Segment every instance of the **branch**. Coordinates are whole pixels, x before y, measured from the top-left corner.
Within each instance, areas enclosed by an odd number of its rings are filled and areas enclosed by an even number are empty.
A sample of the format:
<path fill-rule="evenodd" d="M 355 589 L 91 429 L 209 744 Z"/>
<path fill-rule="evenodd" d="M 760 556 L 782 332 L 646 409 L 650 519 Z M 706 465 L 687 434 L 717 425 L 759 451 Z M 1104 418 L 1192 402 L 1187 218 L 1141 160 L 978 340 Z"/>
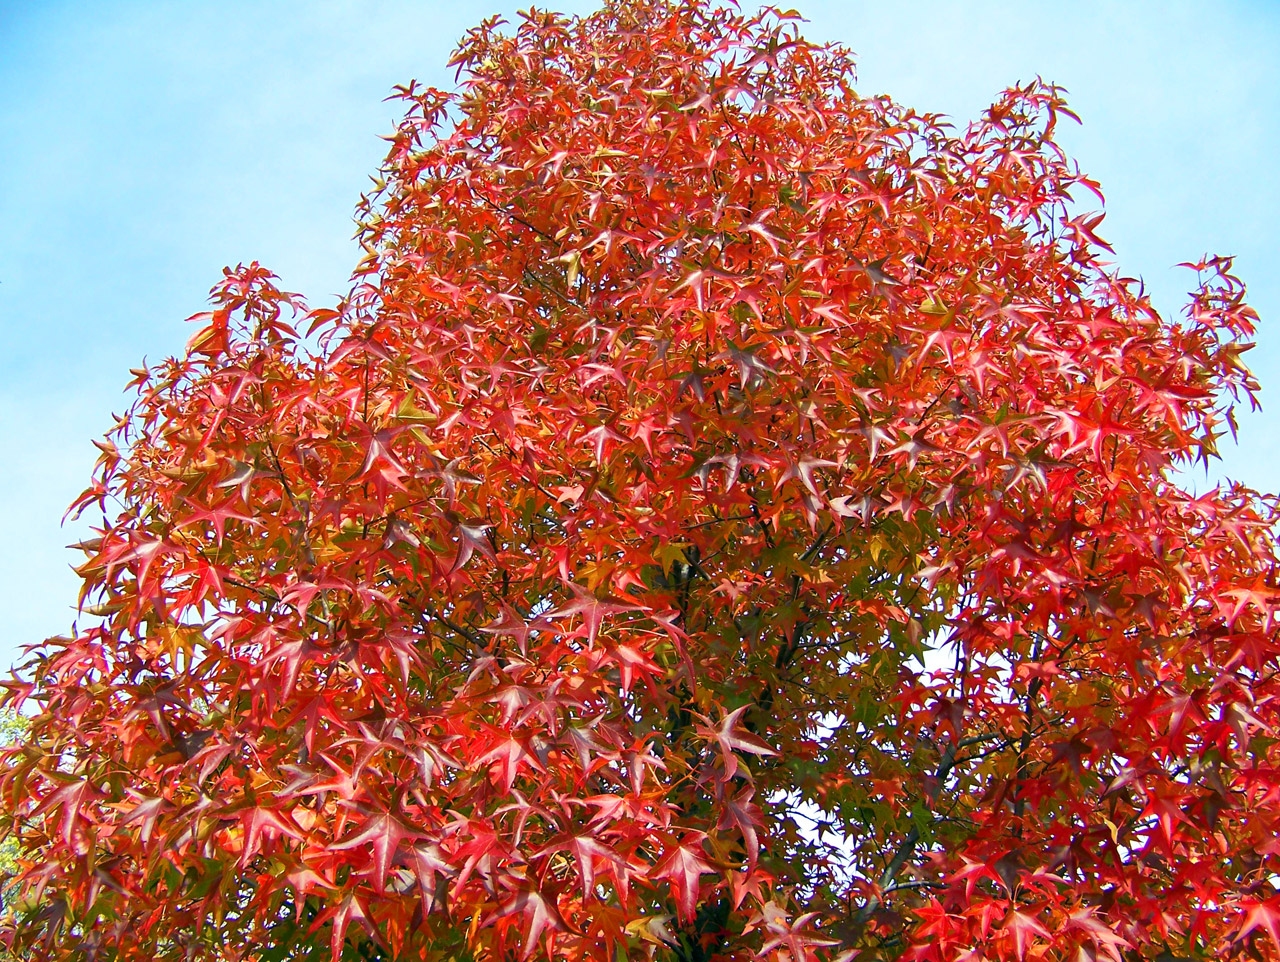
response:
<path fill-rule="evenodd" d="M 882 873 L 876 884 L 877 889 L 884 894 L 902 887 L 895 885 L 897 877 L 913 854 L 920 840 L 919 830 L 914 825 L 903 838 L 890 861 Z M 956 742 L 949 743 L 944 751 L 936 773 L 937 785 L 934 795 L 940 792 L 945 781 L 955 766 L 957 751 L 985 741 L 1005 737 L 1003 733 L 988 733 L 983 735 L 974 735 Z M 872 896 L 863 905 L 854 917 L 854 923 L 858 926 L 864 925 L 881 904 L 883 896 Z"/>

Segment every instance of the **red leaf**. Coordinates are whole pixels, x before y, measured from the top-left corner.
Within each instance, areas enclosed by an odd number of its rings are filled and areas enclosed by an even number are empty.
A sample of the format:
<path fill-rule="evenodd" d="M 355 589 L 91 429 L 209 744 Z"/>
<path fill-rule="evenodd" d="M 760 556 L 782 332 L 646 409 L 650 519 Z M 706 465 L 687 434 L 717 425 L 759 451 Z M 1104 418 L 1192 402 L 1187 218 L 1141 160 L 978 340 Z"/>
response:
<path fill-rule="evenodd" d="M 371 845 L 374 858 L 372 869 L 372 882 L 379 893 L 385 891 L 385 884 L 401 843 L 406 839 L 413 840 L 421 837 L 420 833 L 403 825 L 398 819 L 388 813 L 378 813 L 367 818 L 363 826 L 356 834 L 329 846 L 329 851 L 343 851 L 367 844 Z"/>
<path fill-rule="evenodd" d="M 1013 941 L 1015 957 L 1020 960 L 1025 959 L 1029 948 L 1037 938 L 1050 939 L 1051 933 L 1035 917 L 1014 909 L 1006 916 L 1002 931 L 1009 933 Z"/>
<path fill-rule="evenodd" d="M 1241 941 L 1254 931 L 1260 928 L 1267 933 L 1276 949 L 1280 952 L 1280 895 L 1265 901 L 1248 900 L 1241 903 L 1241 907 L 1247 910 L 1236 936 L 1236 941 Z"/>
<path fill-rule="evenodd" d="M 569 927 L 562 918 L 554 898 L 548 898 L 543 892 L 531 887 L 516 889 L 496 912 L 489 916 L 483 924 L 490 924 L 494 920 L 516 914 L 522 914 L 527 922 L 520 957 L 524 960 L 536 951 L 544 932 L 548 937 L 548 956 L 554 958 L 550 945 L 551 932 L 569 932 Z"/>
<path fill-rule="evenodd" d="M 360 922 L 369 934 L 376 939 L 377 934 L 370 918 L 367 906 L 360 896 L 353 892 L 348 892 L 339 902 L 333 903 L 318 916 L 309 931 L 314 934 L 327 923 L 331 923 L 330 947 L 332 959 L 336 962 L 341 958 L 347 930 L 352 921 Z"/>
<path fill-rule="evenodd" d="M 568 618 L 577 615 L 581 615 L 583 628 L 586 634 L 588 647 L 593 645 L 605 618 L 611 614 L 637 610 L 637 606 L 623 602 L 619 599 L 607 598 L 601 599 L 577 585 L 570 584 L 575 596 L 574 600 L 547 614 L 548 619 Z"/>
<path fill-rule="evenodd" d="M 478 765 L 491 765 L 498 770 L 498 776 L 504 792 L 509 793 L 521 767 L 541 772 L 546 770 L 529 746 L 527 740 L 514 736 L 506 736 L 501 738 L 485 754 L 476 759 Z"/>
<path fill-rule="evenodd" d="M 702 832 L 688 834 L 676 845 L 669 847 L 665 855 L 650 873 L 651 878 L 669 880 L 679 916 L 682 921 L 689 922 L 694 918 L 700 895 L 700 877 L 706 874 L 717 874 L 717 870 L 702 854 L 701 843 L 705 836 Z"/>
<path fill-rule="evenodd" d="M 239 817 L 244 829 L 244 843 L 239 862 L 241 866 L 247 865 L 251 858 L 262 850 L 262 837 L 273 838 L 287 836 L 300 841 L 303 837 L 295 823 L 273 808 L 253 807 L 243 811 Z"/>

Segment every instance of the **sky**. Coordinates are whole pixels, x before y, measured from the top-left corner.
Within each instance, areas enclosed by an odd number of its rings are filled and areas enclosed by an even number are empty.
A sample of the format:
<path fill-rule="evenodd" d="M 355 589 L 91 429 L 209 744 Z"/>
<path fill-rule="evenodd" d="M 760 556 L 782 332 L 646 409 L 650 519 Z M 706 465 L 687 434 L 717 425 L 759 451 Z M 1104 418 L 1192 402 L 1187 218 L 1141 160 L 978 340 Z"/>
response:
<path fill-rule="evenodd" d="M 511 18 L 516 5 L 496 0 L 150 0 L 0 0 L 0 497 L 6 534 L 0 546 L 0 664 L 13 663 L 23 646 L 70 629 L 78 582 L 68 566 L 81 556 L 63 548 L 82 534 L 60 523 L 65 507 L 87 484 L 97 451 L 91 446 L 124 407 L 129 368 L 179 352 L 192 331 L 182 319 L 201 310 L 224 265 L 259 260 L 315 307 L 334 300 L 356 262 L 351 212 L 381 159 L 397 113 L 383 98 L 409 78 L 449 88 L 448 55 L 465 30 L 495 12 Z M 1208 473 L 1187 481 L 1203 489 L 1229 477 L 1266 491 L 1280 491 L 1280 257 L 1280 1 L 896 0 L 785 0 L 808 18 L 807 37 L 841 42 L 859 54 L 859 90 L 969 122 L 1007 86 L 1038 76 L 1064 86 L 1084 125 L 1063 130 L 1059 139 L 1108 196 L 1103 235 L 1115 248 L 1117 269 L 1143 279 L 1161 311 L 1178 312 L 1193 275 L 1173 265 L 1209 253 L 1232 254 L 1264 323 L 1249 362 L 1263 386 L 1264 412 L 1241 420 L 1240 444 Z M 585 13 L 595 3 L 558 1 L 560 10 Z"/>

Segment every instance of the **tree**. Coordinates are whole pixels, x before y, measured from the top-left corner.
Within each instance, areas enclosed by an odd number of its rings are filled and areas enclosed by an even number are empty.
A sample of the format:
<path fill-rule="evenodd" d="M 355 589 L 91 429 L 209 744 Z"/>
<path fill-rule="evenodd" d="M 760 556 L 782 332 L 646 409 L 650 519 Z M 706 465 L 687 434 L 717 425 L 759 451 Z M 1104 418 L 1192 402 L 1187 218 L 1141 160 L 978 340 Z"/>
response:
<path fill-rule="evenodd" d="M 358 208 L 365 256 L 338 306 L 309 311 L 258 264 L 226 271 L 185 357 L 134 372 L 137 401 L 104 442 L 93 482 L 73 508 L 103 515 L 83 553 L 80 626 L 36 649 L 6 698 L 31 716 L 22 744 L 4 753 L 5 824 L 23 844 L 22 894 L 9 939 L 35 958 L 489 959 L 962 959 L 1278 957 L 1277 500 L 1237 487 L 1188 494 L 1176 472 L 1214 457 L 1216 440 L 1258 388 L 1241 361 L 1256 319 L 1226 258 L 1203 259 L 1185 317 L 1162 318 L 1135 282 L 1109 270 L 1099 220 L 1075 203 L 1096 189 L 1053 140 L 1067 109 L 1060 90 L 1038 83 L 1012 89 L 966 132 L 855 89 L 849 55 L 803 41 L 790 14 L 745 15 L 695 0 L 612 0 L 582 20 L 530 11 L 511 35 L 487 20 L 457 50 L 462 92 L 399 87 L 406 110 L 373 193 Z"/>

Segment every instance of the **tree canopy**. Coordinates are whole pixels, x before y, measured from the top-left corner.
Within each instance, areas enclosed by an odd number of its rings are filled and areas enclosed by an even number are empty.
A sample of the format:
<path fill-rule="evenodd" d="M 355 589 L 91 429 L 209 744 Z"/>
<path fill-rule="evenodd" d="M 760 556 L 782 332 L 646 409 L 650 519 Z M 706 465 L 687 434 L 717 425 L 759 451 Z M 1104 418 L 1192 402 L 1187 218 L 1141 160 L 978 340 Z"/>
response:
<path fill-rule="evenodd" d="M 803 40 L 792 13 L 746 14 L 699 0 L 611 0 L 585 19 L 531 11 L 508 33 L 490 19 L 458 47 L 459 91 L 398 87 L 405 110 L 373 192 L 358 207 L 363 258 L 341 303 L 310 310 L 257 263 L 226 270 L 185 356 L 133 372 L 136 400 L 110 433 L 78 510 L 100 518 L 82 563 L 81 615 L 72 634 L 37 645 L 6 696 L 31 724 L 3 759 L 4 825 L 22 844 L 21 894 L 6 931 L 16 950 L 36 959 L 672 959 L 1199 959 L 1280 954 L 1276 500 L 1236 486 L 1188 493 L 1177 472 L 1207 460 L 1257 386 L 1241 360 L 1256 322 L 1227 258 L 1202 259 L 1184 316 L 1167 318 L 1113 265 L 1087 198 L 1099 191 L 1053 139 L 1070 111 L 1053 85 L 1015 86 L 967 130 L 857 90 L 849 53 Z"/>

